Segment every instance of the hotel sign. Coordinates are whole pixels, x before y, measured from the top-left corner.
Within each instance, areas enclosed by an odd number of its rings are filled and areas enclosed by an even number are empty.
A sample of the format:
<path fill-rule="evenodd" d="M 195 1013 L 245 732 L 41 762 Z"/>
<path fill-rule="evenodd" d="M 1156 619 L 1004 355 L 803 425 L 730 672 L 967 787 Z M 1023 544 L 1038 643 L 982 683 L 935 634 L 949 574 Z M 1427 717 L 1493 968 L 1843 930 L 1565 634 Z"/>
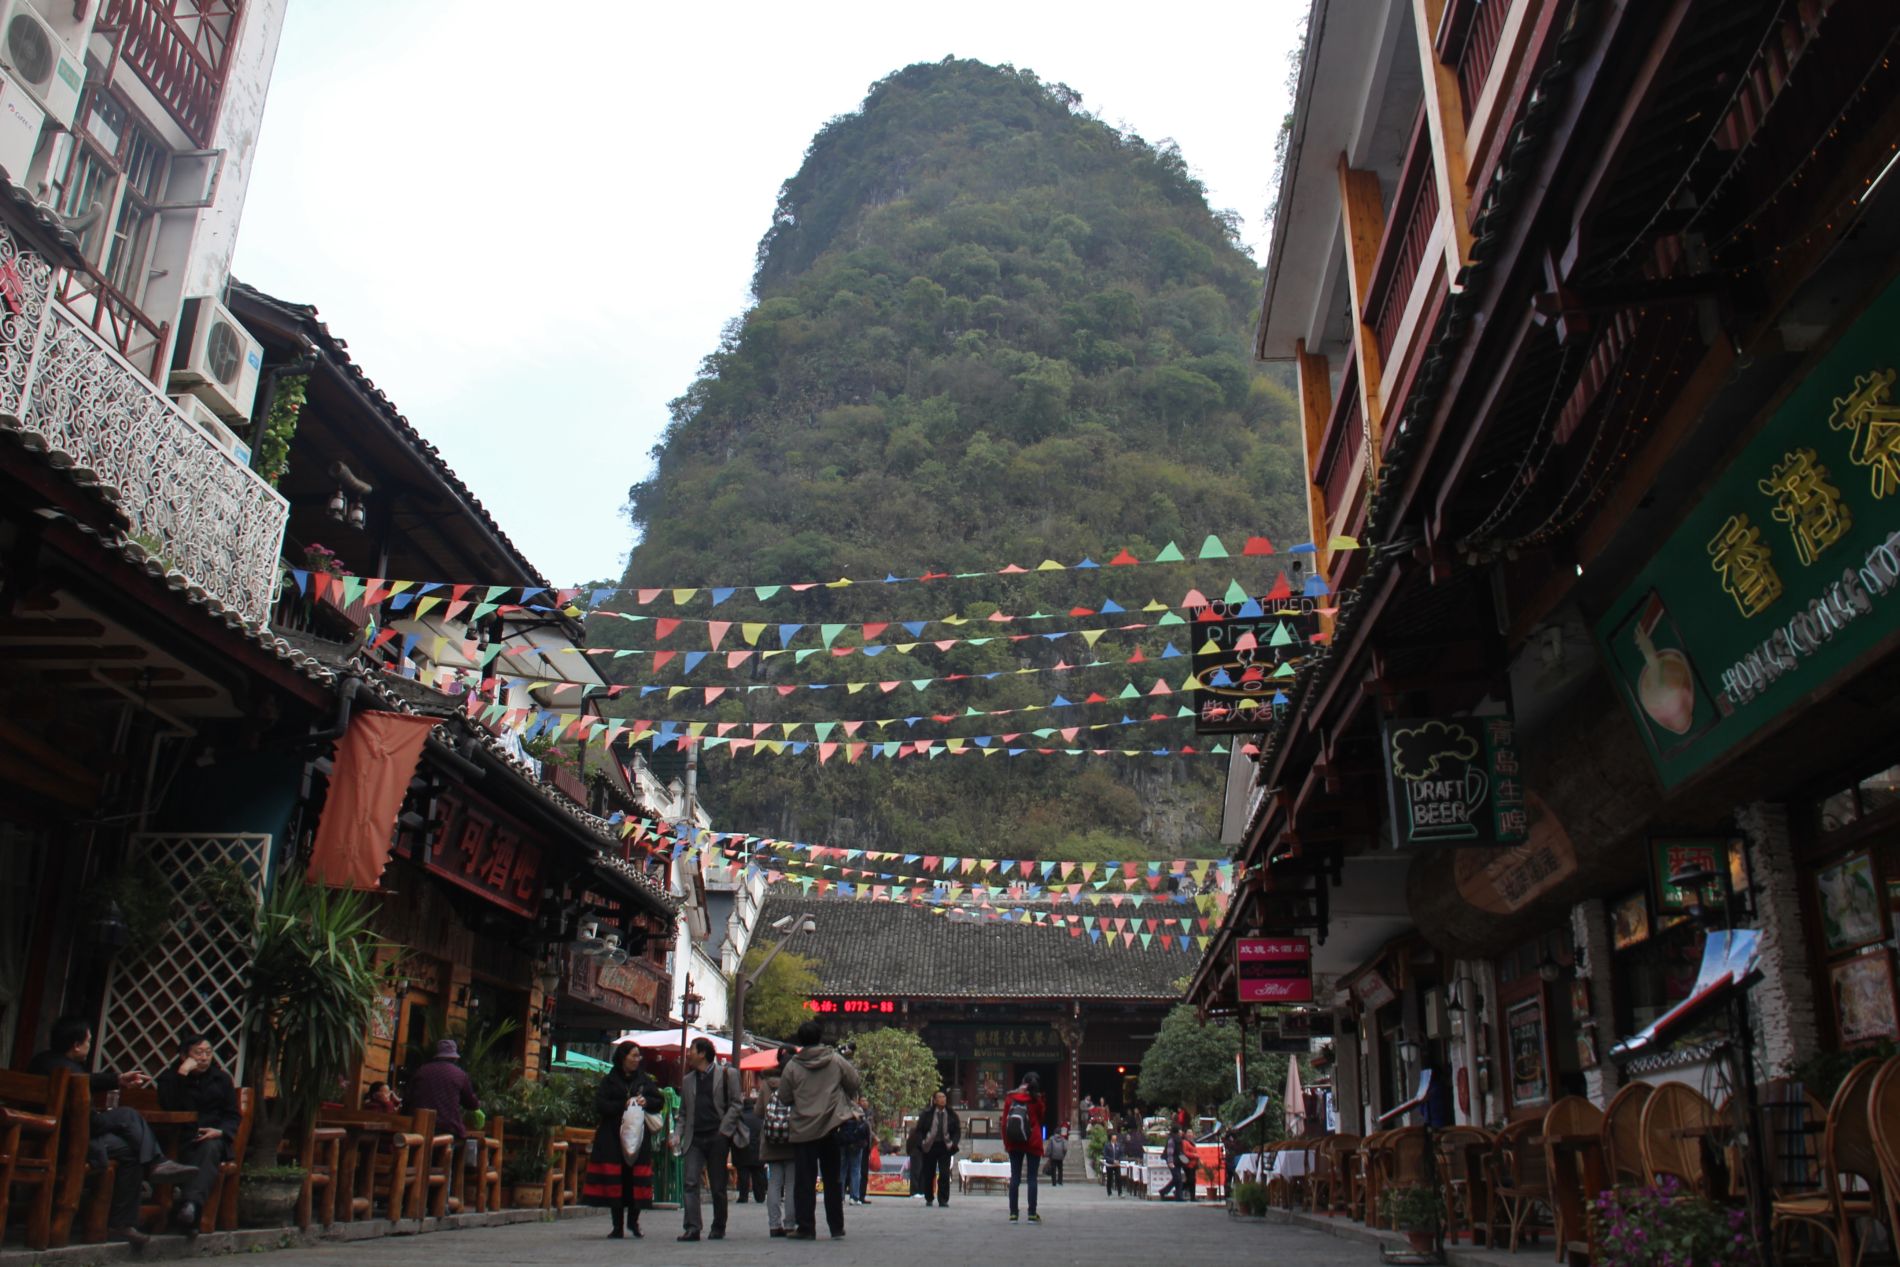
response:
<path fill-rule="evenodd" d="M 1596 624 L 1596 637 L 1664 785 L 1673 787 L 1712 764 L 1774 719 L 1798 712 L 1811 696 L 1900 634 L 1900 339 L 1900 282 L 1881 294 L 1792 391 L 1693 506 L 1643 570 Z"/>
<path fill-rule="evenodd" d="M 1238 993 L 1240 1003 L 1312 1003 L 1314 998 L 1311 970 L 1311 942 L 1304 935 L 1236 939 L 1235 947 Z"/>

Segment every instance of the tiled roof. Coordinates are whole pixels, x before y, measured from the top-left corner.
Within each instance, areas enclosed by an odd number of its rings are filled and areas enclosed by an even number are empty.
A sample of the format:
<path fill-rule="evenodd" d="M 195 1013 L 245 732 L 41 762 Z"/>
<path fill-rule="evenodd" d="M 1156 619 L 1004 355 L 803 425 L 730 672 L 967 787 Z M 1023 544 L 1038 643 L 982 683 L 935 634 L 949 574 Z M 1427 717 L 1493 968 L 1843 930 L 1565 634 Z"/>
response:
<path fill-rule="evenodd" d="M 815 961 L 821 992 L 827 995 L 944 998 L 1075 998 L 1179 1000 L 1175 982 L 1193 972 L 1198 955 L 1158 949 L 1110 948 L 1062 929 L 988 920 L 961 921 L 907 904 L 801 896 L 778 885 L 767 897 L 756 927 L 768 931 L 773 920 L 796 913 L 811 913 L 818 927 L 814 934 L 798 937 L 787 949 Z M 1100 918 L 1104 907 L 1041 903 L 1032 909 Z"/>
<path fill-rule="evenodd" d="M 432 467 L 519 564 L 533 584 L 551 588 L 550 582 L 528 561 L 483 504 L 442 457 L 436 446 L 425 439 L 349 355 L 346 341 L 332 334 L 314 305 L 298 304 L 276 298 L 233 278 L 230 284 L 231 292 L 276 311 L 305 329 L 329 360 L 351 378 L 365 397 L 372 401 L 405 442 Z"/>

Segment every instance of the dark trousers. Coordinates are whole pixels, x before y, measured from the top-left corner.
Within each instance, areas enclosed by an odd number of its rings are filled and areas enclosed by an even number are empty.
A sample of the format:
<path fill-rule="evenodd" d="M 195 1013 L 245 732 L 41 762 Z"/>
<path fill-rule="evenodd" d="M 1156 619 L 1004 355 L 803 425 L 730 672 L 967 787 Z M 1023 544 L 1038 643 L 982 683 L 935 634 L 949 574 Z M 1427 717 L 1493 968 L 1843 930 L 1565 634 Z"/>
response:
<path fill-rule="evenodd" d="M 1010 1170 L 1008 1193 L 1009 1212 L 1012 1216 L 1018 1213 L 1018 1198 L 1019 1188 L 1026 1174 L 1028 1191 L 1028 1214 L 1037 1214 L 1038 1173 L 1041 1158 L 1027 1152 L 1009 1151 L 1008 1155 Z"/>
<path fill-rule="evenodd" d="M 1048 1163 L 1051 1186 L 1061 1186 L 1063 1182 L 1063 1171 L 1064 1161 L 1059 1159 L 1051 1159 Z"/>
<path fill-rule="evenodd" d="M 197 1168 L 197 1174 L 183 1183 L 176 1192 L 175 1199 L 180 1202 L 190 1202 L 202 1211 L 217 1181 L 220 1166 L 229 1156 L 229 1142 L 221 1136 L 198 1143 L 187 1143 L 180 1148 L 178 1161 Z"/>
<path fill-rule="evenodd" d="M 947 1149 L 938 1148 L 922 1155 L 922 1191 L 928 1203 L 933 1200 L 938 1204 L 947 1206 L 951 1193 L 951 1155 Z"/>
<path fill-rule="evenodd" d="M 108 1216 L 108 1227 L 112 1229 L 134 1226 L 139 1222 L 140 1189 L 146 1167 L 161 1159 L 162 1152 L 148 1123 L 136 1110 L 126 1107 L 95 1111 L 90 1120 L 92 1164 L 100 1165 L 108 1161 L 116 1164 Z"/>
<path fill-rule="evenodd" d="M 845 1197 L 842 1175 L 841 1147 L 834 1131 L 813 1141 L 796 1143 L 793 1204 L 796 1229 L 802 1233 L 816 1232 L 817 1183 L 823 1179 L 826 1221 L 829 1231 L 834 1234 L 843 1233 Z"/>
<path fill-rule="evenodd" d="M 767 1185 L 767 1174 L 763 1163 L 737 1166 L 738 1180 L 737 1203 L 747 1203 L 749 1198 L 761 1202 L 765 1200 Z"/>
<path fill-rule="evenodd" d="M 683 1160 L 682 1204 L 684 1228 L 690 1232 L 700 1232 L 702 1224 L 700 1194 L 702 1173 L 709 1184 L 713 1208 L 713 1230 L 723 1232 L 727 1222 L 727 1162 L 731 1140 L 716 1134 L 708 1140 L 695 1140 L 686 1150 Z"/>
<path fill-rule="evenodd" d="M 1119 1162 L 1105 1159 L 1103 1163 L 1103 1174 L 1105 1190 L 1109 1196 L 1122 1196 L 1123 1173 Z"/>

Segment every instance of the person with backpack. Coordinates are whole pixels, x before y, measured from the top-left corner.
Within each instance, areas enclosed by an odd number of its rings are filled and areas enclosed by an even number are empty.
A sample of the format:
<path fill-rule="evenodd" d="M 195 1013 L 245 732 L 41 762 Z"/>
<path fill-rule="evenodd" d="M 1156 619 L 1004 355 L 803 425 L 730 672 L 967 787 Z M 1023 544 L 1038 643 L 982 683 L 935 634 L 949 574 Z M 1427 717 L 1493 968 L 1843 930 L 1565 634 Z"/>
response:
<path fill-rule="evenodd" d="M 840 1240 L 845 1234 L 839 1128 L 856 1113 L 855 1102 L 862 1082 L 857 1069 L 836 1049 L 824 1043 L 822 1026 L 814 1019 L 801 1024 L 795 1036 L 800 1049 L 783 1073 L 775 1098 L 791 1108 L 790 1139 L 796 1147 L 796 1167 L 793 1200 L 796 1227 L 791 1239 L 816 1240 L 817 1186 L 822 1177 L 826 1218 L 831 1237 Z"/>
<path fill-rule="evenodd" d="M 794 1054 L 792 1048 L 782 1048 L 777 1051 L 778 1071 L 764 1084 L 760 1153 L 767 1172 L 767 1184 L 764 1197 L 770 1237 L 785 1238 L 793 1230 L 790 1201 L 793 1184 L 795 1149 L 790 1136 L 791 1114 L 790 1106 L 778 1100 L 777 1095 L 783 1073 Z"/>
<path fill-rule="evenodd" d="M 1044 1153 L 1044 1131 L 1045 1109 L 1039 1073 L 1032 1071 L 1024 1075 L 1019 1086 L 1004 1097 L 1004 1145 L 1010 1167 L 1008 1211 L 1011 1224 L 1019 1221 L 1019 1192 L 1026 1170 L 1028 1189 L 1028 1222 L 1041 1222 L 1037 1209 L 1038 1173 Z"/>
<path fill-rule="evenodd" d="M 738 1179 L 736 1204 L 747 1204 L 750 1197 L 762 1204 L 765 1198 L 767 1183 L 766 1173 L 762 1156 L 762 1138 L 763 1120 L 755 1093 L 748 1093 L 744 1099 L 740 1120 L 749 1139 L 745 1146 L 733 1148 L 732 1161 Z"/>
<path fill-rule="evenodd" d="M 1068 1128 L 1064 1127 L 1046 1142 L 1046 1156 L 1050 1177 L 1050 1187 L 1062 1186 L 1064 1179 L 1063 1171 L 1068 1149 Z"/>
<path fill-rule="evenodd" d="M 842 1155 L 843 1179 L 847 1201 L 854 1205 L 864 1205 L 867 1184 L 866 1163 L 871 1140 L 869 1114 L 864 1100 L 860 1099 L 855 1106 L 853 1116 L 838 1129 Z"/>

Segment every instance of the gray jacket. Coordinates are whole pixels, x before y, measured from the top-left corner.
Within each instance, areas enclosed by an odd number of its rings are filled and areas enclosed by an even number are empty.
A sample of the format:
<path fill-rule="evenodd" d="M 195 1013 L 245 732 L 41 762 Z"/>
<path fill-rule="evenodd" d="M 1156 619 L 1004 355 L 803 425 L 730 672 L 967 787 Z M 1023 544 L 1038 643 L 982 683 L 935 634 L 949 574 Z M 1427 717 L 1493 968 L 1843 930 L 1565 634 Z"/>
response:
<path fill-rule="evenodd" d="M 712 1071 L 714 1107 L 720 1118 L 718 1133 L 731 1141 L 737 1147 L 745 1147 L 749 1140 L 749 1134 L 740 1119 L 743 1105 L 740 1073 L 729 1064 L 715 1064 Z M 694 1138 L 698 1075 L 690 1072 L 683 1077 L 675 1150 L 682 1155 L 696 1143 L 703 1144 L 710 1142 Z"/>
<path fill-rule="evenodd" d="M 791 1138 L 794 1143 L 815 1142 L 830 1133 L 857 1112 L 855 1102 L 860 1090 L 860 1076 L 854 1066 L 831 1046 L 819 1044 L 802 1049 L 786 1067 L 775 1097 L 792 1108 Z"/>

